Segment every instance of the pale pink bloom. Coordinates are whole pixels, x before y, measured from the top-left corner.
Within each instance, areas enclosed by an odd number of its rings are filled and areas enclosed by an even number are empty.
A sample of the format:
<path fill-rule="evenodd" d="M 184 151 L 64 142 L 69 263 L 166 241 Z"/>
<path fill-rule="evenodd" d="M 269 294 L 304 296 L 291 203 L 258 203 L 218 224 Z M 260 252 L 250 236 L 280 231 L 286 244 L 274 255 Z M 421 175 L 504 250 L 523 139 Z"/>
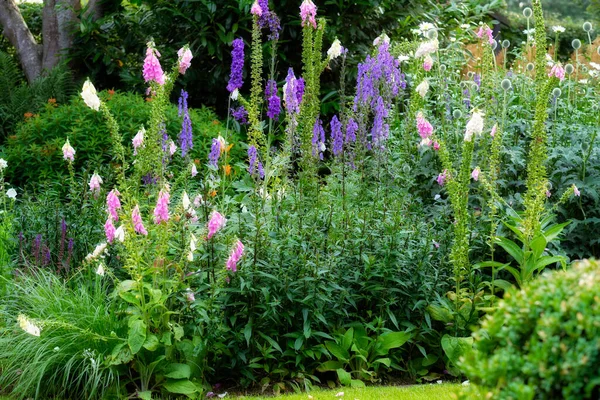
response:
<path fill-rule="evenodd" d="M 548 77 L 552 77 L 554 76 L 560 80 L 562 82 L 565 78 L 565 71 L 563 67 L 562 67 L 560 63 L 558 63 L 553 65 L 549 74 L 548 73 Z"/>
<path fill-rule="evenodd" d="M 551 197 L 551 192 L 552 191 L 548 190 L 546 192 L 546 197 L 549 198 Z"/>
<path fill-rule="evenodd" d="M 190 302 L 190 303 L 195 301 L 195 296 L 193 292 L 188 288 L 187 290 L 186 288 L 185 297 L 186 301 Z"/>
<path fill-rule="evenodd" d="M 144 226 L 138 205 L 136 205 L 132 211 L 132 223 L 134 224 L 134 228 L 135 232 L 136 232 L 143 235 L 148 235 L 148 233 Z"/>
<path fill-rule="evenodd" d="M 427 55 L 424 60 L 423 65 L 423 69 L 426 71 L 430 71 L 432 68 L 434 62 L 430 55 Z"/>
<path fill-rule="evenodd" d="M 432 241 L 435 248 L 438 249 L 440 246 L 440 244 L 434 240 Z"/>
<path fill-rule="evenodd" d="M 159 61 L 160 53 L 152 47 L 155 45 L 151 41 L 148 45 L 143 67 L 143 75 L 145 82 L 154 81 L 161 85 L 165 84 L 165 76 Z"/>
<path fill-rule="evenodd" d="M 437 182 L 440 186 L 444 186 L 447 176 L 447 170 L 444 170 L 443 173 L 439 174 L 437 178 Z"/>
<path fill-rule="evenodd" d="M 181 74 L 185 74 L 185 73 L 190 66 L 191 65 L 191 61 L 193 57 L 191 50 L 186 46 L 185 46 L 178 50 L 179 64 L 179 71 Z"/>
<path fill-rule="evenodd" d="M 120 201 L 118 197 L 120 194 L 117 189 L 113 189 L 112 191 L 108 193 L 107 198 L 107 205 L 108 211 L 112 218 L 116 221 L 118 221 L 118 215 L 116 210 L 120 209 L 121 205 Z"/>
<path fill-rule="evenodd" d="M 485 35 L 487 36 L 489 44 L 492 45 L 494 40 L 493 37 L 493 32 L 486 24 L 485 29 L 482 25 L 479 29 L 476 34 L 477 36 L 478 37 L 482 39 L 484 36 Z"/>
<path fill-rule="evenodd" d="M 432 144 L 432 142 L 430 138 L 425 138 L 421 140 L 420 145 L 421 146 L 431 146 Z"/>
<path fill-rule="evenodd" d="M 418 132 L 422 139 L 425 139 L 430 137 L 433 131 L 433 127 L 432 126 L 425 118 L 422 112 L 418 112 L 417 117 L 416 115 L 416 120 Z"/>
<path fill-rule="evenodd" d="M 578 186 L 573 185 L 573 191 L 575 196 L 579 197 L 581 193 L 580 194 L 580 190 L 576 187 Z"/>
<path fill-rule="evenodd" d="M 134 149 L 134 155 L 137 155 L 137 149 L 143 145 L 144 137 L 146 131 L 145 130 L 143 126 L 134 137 L 132 140 L 132 142 Z"/>
<path fill-rule="evenodd" d="M 74 149 L 70 144 L 68 138 L 62 148 L 63 154 L 63 158 L 68 161 L 73 162 L 74 160 L 74 154 L 76 153 Z"/>
<path fill-rule="evenodd" d="M 220 229 L 224 227 L 226 223 L 226 219 L 218 212 L 217 211 L 213 211 L 211 215 L 207 226 L 208 230 L 207 239 L 211 239 Z"/>
<path fill-rule="evenodd" d="M 171 156 L 173 156 L 177 149 L 177 147 L 173 141 L 171 140 L 169 144 L 169 152 Z"/>
<path fill-rule="evenodd" d="M 300 7 L 300 14 L 302 21 L 302 27 L 306 26 L 306 24 L 311 24 L 316 30 L 316 20 L 315 20 L 317 8 L 315 4 L 310 0 L 304 0 Z"/>
<path fill-rule="evenodd" d="M 109 216 L 104 226 L 105 233 L 108 243 L 112 243 L 113 242 L 115 238 L 115 234 L 116 230 L 114 224 L 113 225 L 113 220 L 111 216 Z"/>
<path fill-rule="evenodd" d="M 481 172 L 479 167 L 476 167 L 472 172 L 471 177 L 474 179 L 472 180 L 478 181 L 479 176 L 480 172 Z"/>
<path fill-rule="evenodd" d="M 201 195 L 198 195 L 194 198 L 193 203 L 195 207 L 201 207 L 199 206 L 203 204 L 203 199 Z"/>
<path fill-rule="evenodd" d="M 191 176 L 194 177 L 198 174 L 197 168 L 195 164 L 192 164 L 191 172 Z"/>
<path fill-rule="evenodd" d="M 159 196 L 157 200 L 157 204 L 154 210 L 154 221 L 157 225 L 163 221 L 167 222 L 169 218 L 169 214 L 168 207 L 170 199 L 169 193 L 165 190 L 160 190 Z"/>
<path fill-rule="evenodd" d="M 258 5 L 258 0 L 255 0 L 255 1 L 252 6 L 250 11 L 252 15 L 254 15 L 258 17 L 262 16 L 263 11 L 259 4 Z"/>
<path fill-rule="evenodd" d="M 435 151 L 438 151 L 440 148 L 440 144 L 438 142 L 434 142 L 433 147 Z"/>
<path fill-rule="evenodd" d="M 96 194 L 97 195 L 100 191 L 100 186 L 103 182 L 102 178 L 95 172 L 94 173 L 90 179 L 89 183 L 90 191 Z"/>
<path fill-rule="evenodd" d="M 424 42 L 422 42 L 415 52 L 414 58 L 418 58 L 431 54 L 435 52 L 439 49 L 439 43 L 438 39 L 432 39 L 432 40 Z"/>
<path fill-rule="evenodd" d="M 244 246 L 241 241 L 237 240 L 234 246 L 226 263 L 226 269 L 233 272 L 237 272 L 237 264 L 241 258 L 243 254 L 244 250 Z"/>
<path fill-rule="evenodd" d="M 498 125 L 496 124 L 494 124 L 490 133 L 491 137 L 495 137 L 495 133 L 496 135 Z"/>

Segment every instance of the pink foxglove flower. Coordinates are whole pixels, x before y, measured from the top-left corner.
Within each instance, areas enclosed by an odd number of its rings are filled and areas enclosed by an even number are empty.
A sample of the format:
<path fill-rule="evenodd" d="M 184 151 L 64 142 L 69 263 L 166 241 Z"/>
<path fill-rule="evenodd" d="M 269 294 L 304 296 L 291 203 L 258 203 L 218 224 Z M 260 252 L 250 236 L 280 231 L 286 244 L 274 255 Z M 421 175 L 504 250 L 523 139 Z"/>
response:
<path fill-rule="evenodd" d="M 102 178 L 95 172 L 94 173 L 90 179 L 89 184 L 90 191 L 94 193 L 95 195 L 99 194 L 100 190 L 100 187 L 103 182 Z"/>
<path fill-rule="evenodd" d="M 580 197 L 580 190 L 576 187 L 578 186 L 573 185 L 573 191 L 575 196 Z"/>
<path fill-rule="evenodd" d="M 234 246 L 226 263 L 226 269 L 235 273 L 237 270 L 237 265 L 243 254 L 244 250 L 244 246 L 241 241 L 237 240 Z"/>
<path fill-rule="evenodd" d="M 471 176 L 474 181 L 478 181 L 479 176 L 480 172 L 481 172 L 479 167 L 476 167 L 472 172 Z"/>
<path fill-rule="evenodd" d="M 494 125 L 492 128 L 490 133 L 491 137 L 495 137 L 495 135 L 497 131 L 498 126 L 499 125 L 495 124 Z"/>
<path fill-rule="evenodd" d="M 423 65 L 423 69 L 426 71 L 430 71 L 432 68 L 434 62 L 433 61 L 432 57 L 429 55 L 427 55 L 424 60 Z"/>
<path fill-rule="evenodd" d="M 117 189 L 113 189 L 112 191 L 108 193 L 107 198 L 107 207 L 108 211 L 112 218 L 116 221 L 118 221 L 118 217 L 117 210 L 121 208 L 121 204 L 119 199 L 118 197 L 120 194 Z"/>
<path fill-rule="evenodd" d="M 550 73 L 549 72 L 548 77 L 552 77 L 554 76 L 560 80 L 562 82 L 565 78 L 565 71 L 563 67 L 562 67 L 560 63 L 557 63 L 552 66 Z"/>
<path fill-rule="evenodd" d="M 208 230 L 207 239 L 211 239 L 218 231 L 224 227 L 226 223 L 226 219 L 218 212 L 214 210 L 210 217 L 208 224 Z"/>
<path fill-rule="evenodd" d="M 62 148 L 63 154 L 63 158 L 68 161 L 73 162 L 74 160 L 74 154 L 76 153 L 74 149 L 70 144 L 68 138 Z"/>
<path fill-rule="evenodd" d="M 433 131 L 433 127 L 432 126 L 425 118 L 422 112 L 418 112 L 416 118 L 417 128 L 418 132 L 422 139 L 426 139 L 430 137 Z"/>
<path fill-rule="evenodd" d="M 478 38 L 483 39 L 485 35 L 486 36 L 490 45 L 492 45 L 494 40 L 493 37 L 493 33 L 491 29 L 486 25 L 484 26 L 486 27 L 482 26 L 480 27 L 476 34 Z"/>
<path fill-rule="evenodd" d="M 190 303 L 195 301 L 195 296 L 193 290 L 192 292 L 190 288 L 187 288 L 185 293 L 185 297 L 186 301 L 190 302 Z"/>
<path fill-rule="evenodd" d="M 136 232 L 143 235 L 148 235 L 148 233 L 143 224 L 142 218 L 140 214 L 139 206 L 137 204 L 132 211 L 132 223 L 134 224 L 134 228 L 135 232 Z"/>
<path fill-rule="evenodd" d="M 316 30 L 317 25 L 315 20 L 317 8 L 315 4 L 310 0 L 304 0 L 300 7 L 300 14 L 302 21 L 302 28 L 308 24 L 312 25 Z"/>
<path fill-rule="evenodd" d="M 438 185 L 443 186 L 444 186 L 445 183 L 447 178 L 447 170 L 445 170 L 440 174 L 439 174 L 436 180 L 437 180 Z"/>
<path fill-rule="evenodd" d="M 160 85 L 163 85 L 165 82 L 165 76 L 159 61 L 160 54 L 154 47 L 154 42 L 149 42 L 143 67 L 143 75 L 145 82 L 154 81 Z"/>
<path fill-rule="evenodd" d="M 112 243 L 114 241 L 115 237 L 116 230 L 114 224 L 113 225 L 113 220 L 111 216 L 109 216 L 104 226 L 105 233 L 108 243 Z"/>
<path fill-rule="evenodd" d="M 549 198 L 551 197 L 551 192 L 550 190 L 546 190 L 546 197 Z"/>
<path fill-rule="evenodd" d="M 191 61 L 193 57 L 192 53 L 188 46 L 185 46 L 180 49 L 179 49 L 177 55 L 178 53 L 179 60 L 178 58 L 179 66 L 179 71 L 181 74 L 185 74 L 185 73 L 190 66 L 191 65 Z"/>
<path fill-rule="evenodd" d="M 154 210 L 154 222 L 159 225 L 163 221 L 167 222 L 169 218 L 169 212 L 168 207 L 170 199 L 170 194 L 164 189 L 160 191 L 156 206 Z"/>
<path fill-rule="evenodd" d="M 141 128 L 132 140 L 132 142 L 134 149 L 134 155 L 137 155 L 137 149 L 141 147 L 142 146 L 144 141 L 144 137 L 146 132 L 143 126 Z"/>
<path fill-rule="evenodd" d="M 263 11 L 258 2 L 258 0 L 255 0 L 255 1 L 252 6 L 250 11 L 252 15 L 254 15 L 258 17 L 261 17 L 263 13 Z"/>
<path fill-rule="evenodd" d="M 432 39 L 434 40 L 427 41 L 420 44 L 420 45 L 415 52 L 414 58 L 418 58 L 426 56 L 435 52 L 439 49 L 439 41 L 436 39 Z"/>
<path fill-rule="evenodd" d="M 170 140 L 169 145 L 169 152 L 171 156 L 173 156 L 177 150 L 177 146 L 175 144 L 173 140 Z"/>
<path fill-rule="evenodd" d="M 197 168 L 195 164 L 192 164 L 191 171 L 191 176 L 194 177 L 198 174 Z"/>
<path fill-rule="evenodd" d="M 437 151 L 440 149 L 440 144 L 438 142 L 434 142 L 433 145 L 434 150 Z"/>

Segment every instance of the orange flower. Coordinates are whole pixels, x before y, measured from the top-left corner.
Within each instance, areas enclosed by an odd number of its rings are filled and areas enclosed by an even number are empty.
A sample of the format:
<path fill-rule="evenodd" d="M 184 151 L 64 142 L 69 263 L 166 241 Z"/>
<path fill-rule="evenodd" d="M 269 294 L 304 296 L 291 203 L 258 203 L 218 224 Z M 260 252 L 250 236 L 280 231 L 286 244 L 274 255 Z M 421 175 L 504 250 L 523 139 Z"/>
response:
<path fill-rule="evenodd" d="M 230 165 L 224 165 L 223 168 L 226 176 L 228 176 L 232 173 L 231 172 L 232 169 Z"/>
<path fill-rule="evenodd" d="M 219 125 L 220 123 L 221 122 L 217 120 L 213 120 L 212 123 L 214 125 Z"/>
<path fill-rule="evenodd" d="M 30 112 L 28 112 L 24 113 L 25 120 L 26 119 L 28 119 L 34 116 L 34 114 Z"/>
<path fill-rule="evenodd" d="M 144 100 L 146 100 L 146 102 L 151 102 L 153 99 L 150 97 L 148 97 Z"/>
<path fill-rule="evenodd" d="M 200 160 L 198 159 L 194 159 L 194 164 L 199 165 L 200 164 Z"/>
<path fill-rule="evenodd" d="M 226 152 L 229 153 L 229 152 L 233 146 L 234 144 L 232 143 L 231 145 L 230 143 L 226 149 Z"/>
<path fill-rule="evenodd" d="M 209 194 L 211 197 L 215 197 L 217 195 L 217 191 L 216 190 L 212 190 Z"/>
<path fill-rule="evenodd" d="M 49 98 L 48 101 L 48 103 L 56 106 L 56 102 L 57 102 L 55 98 Z"/>
<path fill-rule="evenodd" d="M 120 60 L 116 60 L 117 64 L 119 67 L 123 67 L 123 62 Z"/>

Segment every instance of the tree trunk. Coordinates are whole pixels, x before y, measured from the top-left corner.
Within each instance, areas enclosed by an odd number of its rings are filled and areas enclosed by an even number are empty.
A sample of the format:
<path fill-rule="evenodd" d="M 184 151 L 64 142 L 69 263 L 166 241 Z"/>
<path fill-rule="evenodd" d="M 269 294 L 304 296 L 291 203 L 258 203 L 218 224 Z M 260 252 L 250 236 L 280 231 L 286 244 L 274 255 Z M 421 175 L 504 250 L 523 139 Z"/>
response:
<path fill-rule="evenodd" d="M 42 15 L 43 56 L 42 67 L 44 71 L 49 71 L 59 63 L 59 28 L 56 9 L 56 0 L 44 0 L 44 5 Z"/>
<path fill-rule="evenodd" d="M 23 18 L 17 5 L 15 0 L 0 0 L 0 23 L 3 28 L 3 34 L 15 48 L 28 81 L 31 82 L 41 74 L 42 70 L 42 51 L 41 47 L 35 40 Z"/>

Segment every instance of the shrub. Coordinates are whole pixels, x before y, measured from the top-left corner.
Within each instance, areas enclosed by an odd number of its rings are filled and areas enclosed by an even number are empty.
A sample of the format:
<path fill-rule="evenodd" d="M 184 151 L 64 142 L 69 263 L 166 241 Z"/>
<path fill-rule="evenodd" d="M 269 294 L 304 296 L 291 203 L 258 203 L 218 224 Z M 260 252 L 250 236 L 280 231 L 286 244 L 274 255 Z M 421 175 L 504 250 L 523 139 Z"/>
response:
<path fill-rule="evenodd" d="M 477 392 L 489 398 L 500 399 L 590 399 L 599 397 L 600 380 L 598 372 L 600 365 L 600 308 L 597 295 L 600 278 L 597 261 L 583 261 L 574 265 L 570 270 L 548 272 L 519 291 L 513 290 L 506 293 L 497 310 L 483 321 L 481 329 L 475 333 L 474 350 L 466 356 L 461 365 L 474 387 L 463 394 Z"/>
<path fill-rule="evenodd" d="M 110 141 L 109 135 L 100 115 L 91 111 L 84 103 L 80 97 L 72 99 L 70 103 L 56 107 L 49 103 L 39 116 L 32 117 L 19 127 L 15 135 L 9 137 L 5 151 L 9 166 L 6 173 L 7 179 L 17 185 L 32 184 L 48 180 L 62 182 L 68 174 L 61 152 L 61 148 L 67 136 L 78 154 L 74 167 L 78 170 L 83 169 L 94 170 L 113 161 L 109 151 Z M 110 92 L 102 92 L 100 96 L 115 117 L 120 127 L 126 148 L 131 149 L 131 139 L 150 116 L 151 106 L 142 97 L 131 93 Z M 194 133 L 194 149 L 190 152 L 190 157 L 205 159 L 209 141 L 218 135 L 222 127 L 213 112 L 205 108 L 189 111 Z M 178 115 L 177 105 L 170 105 L 166 111 L 166 129 L 170 137 L 176 142 L 181 128 L 181 119 Z"/>

